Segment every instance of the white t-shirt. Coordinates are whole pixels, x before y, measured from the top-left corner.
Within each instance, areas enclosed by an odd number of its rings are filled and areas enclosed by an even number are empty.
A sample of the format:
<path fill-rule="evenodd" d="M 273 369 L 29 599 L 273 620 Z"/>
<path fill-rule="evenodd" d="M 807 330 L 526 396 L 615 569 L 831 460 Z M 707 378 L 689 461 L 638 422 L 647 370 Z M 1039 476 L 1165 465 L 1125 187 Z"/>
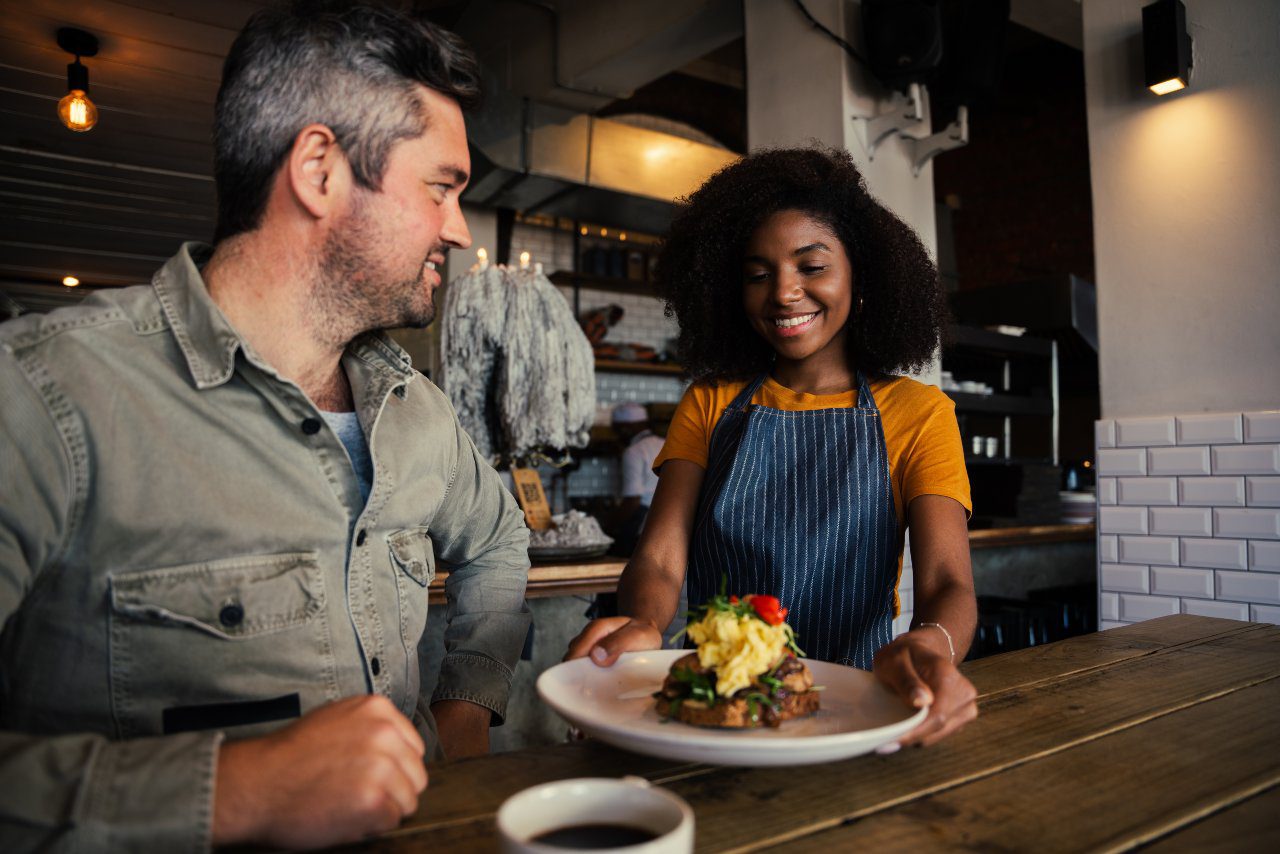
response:
<path fill-rule="evenodd" d="M 642 505 L 648 508 L 651 504 L 659 478 L 652 471 L 653 463 L 664 444 L 664 440 L 647 429 L 636 435 L 622 455 L 622 482 L 621 497 L 639 496 Z"/>

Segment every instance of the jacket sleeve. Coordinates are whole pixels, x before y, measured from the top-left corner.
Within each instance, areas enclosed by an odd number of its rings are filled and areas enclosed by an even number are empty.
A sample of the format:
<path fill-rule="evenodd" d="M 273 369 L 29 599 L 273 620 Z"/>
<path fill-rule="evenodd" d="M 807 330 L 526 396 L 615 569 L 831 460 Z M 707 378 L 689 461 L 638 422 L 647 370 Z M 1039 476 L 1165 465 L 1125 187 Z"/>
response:
<path fill-rule="evenodd" d="M 483 459 L 455 419 L 456 467 L 443 503 L 430 525 L 437 554 L 451 571 L 445 583 L 448 624 L 444 635 L 445 654 L 431 702 L 453 699 L 465 700 L 491 709 L 496 726 L 504 719 L 512 675 L 532 619 L 524 600 L 528 571 L 528 533 L 521 510 L 492 467 Z"/>
<path fill-rule="evenodd" d="M 207 733 L 113 742 L 100 735 L 78 734 L 47 736 L 0 730 L 0 850 L 149 850 L 200 851 L 210 847 L 214 774 L 221 733 Z M 66 440 L 60 421 L 76 417 L 68 411 L 52 412 L 36 387 L 52 387 L 37 360 L 28 353 L 16 354 L 10 345 L 0 341 L 0 520 L 0 715 L 0 720 L 8 719 L 12 704 L 20 702 L 8 680 L 14 623 L 40 573 L 56 566 L 77 516 L 77 497 L 87 476 L 84 448 Z"/>

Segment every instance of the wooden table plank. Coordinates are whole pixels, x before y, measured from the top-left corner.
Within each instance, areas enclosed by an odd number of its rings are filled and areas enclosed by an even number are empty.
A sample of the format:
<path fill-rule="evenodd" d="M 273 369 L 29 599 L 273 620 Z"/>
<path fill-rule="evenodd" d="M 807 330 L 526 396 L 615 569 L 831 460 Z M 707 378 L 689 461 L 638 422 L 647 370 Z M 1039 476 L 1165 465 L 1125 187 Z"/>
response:
<path fill-rule="evenodd" d="M 1124 851 L 1178 829 L 1280 784 L 1280 767 L 1275 760 L 1274 745 L 1280 742 L 1280 677 L 1166 715 L 965 786 L 912 802 L 785 845 L 787 851 L 914 850 L 946 848 L 1036 852 Z"/>
<path fill-rule="evenodd" d="M 1043 681 L 1066 677 L 1166 650 L 1179 645 L 1194 644 L 1210 638 L 1251 631 L 1256 625 L 1237 621 L 1184 615 L 1173 615 L 1097 633 L 1070 638 L 1057 642 L 964 663 L 961 669 L 978 690 L 980 697 L 1007 690 L 1020 690 Z"/>
<path fill-rule="evenodd" d="M 1141 849 L 1146 854 L 1212 854 L 1216 852 L 1247 851 L 1280 851 L 1280 785 L 1240 803 L 1212 814 L 1208 817 L 1168 835 Z"/>
<path fill-rule="evenodd" d="M 933 748 L 798 769 L 669 768 L 659 781 L 692 802 L 699 814 L 696 846 L 702 851 L 747 847 L 766 841 L 779 843 L 864 815 L 991 776 L 1228 692 L 1280 676 L 1280 628 L 1247 624 L 1205 625 L 1219 633 L 1195 642 L 1185 638 L 1206 632 L 1175 621 L 1166 632 L 1177 645 L 1127 659 L 1103 668 L 1079 669 L 1058 679 L 1043 680 L 1021 691 L 999 691 L 982 700 L 982 715 L 964 731 Z M 584 767 L 587 775 L 635 773 L 641 758 L 622 752 L 553 770 L 519 757 L 526 752 L 474 760 L 485 769 L 485 778 L 477 780 L 464 762 L 438 766 L 422 810 L 397 833 L 400 837 L 449 831 L 450 843 L 466 850 L 491 838 L 492 822 L 484 816 L 508 794 L 537 782 L 583 773 L 571 768 Z M 452 790 L 439 797 L 467 800 L 467 810 L 434 808 L 440 786 Z M 404 850 L 381 839 L 368 850 Z M 1113 653 L 1109 643 L 1099 642 L 1103 656 Z"/>

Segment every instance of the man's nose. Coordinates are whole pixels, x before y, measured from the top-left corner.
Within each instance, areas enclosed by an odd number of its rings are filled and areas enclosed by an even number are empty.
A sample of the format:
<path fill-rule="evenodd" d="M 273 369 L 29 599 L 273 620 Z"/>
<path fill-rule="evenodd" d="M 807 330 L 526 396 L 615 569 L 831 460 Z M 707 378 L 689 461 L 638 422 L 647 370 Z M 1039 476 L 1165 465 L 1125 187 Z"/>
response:
<path fill-rule="evenodd" d="M 441 240 L 453 248 L 466 249 L 470 247 L 472 239 L 459 203 L 455 199 L 448 207 L 446 217 L 440 232 Z"/>

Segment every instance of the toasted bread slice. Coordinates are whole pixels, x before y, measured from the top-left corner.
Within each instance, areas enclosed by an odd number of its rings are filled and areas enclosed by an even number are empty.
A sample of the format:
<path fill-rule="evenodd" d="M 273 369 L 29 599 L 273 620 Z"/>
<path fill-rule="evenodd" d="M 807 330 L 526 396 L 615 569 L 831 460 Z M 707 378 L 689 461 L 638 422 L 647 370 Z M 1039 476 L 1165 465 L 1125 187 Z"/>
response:
<path fill-rule="evenodd" d="M 772 703 L 750 702 L 745 695 L 752 693 L 768 694 L 769 688 L 757 682 L 729 698 L 720 698 L 712 705 L 692 699 L 676 700 L 681 693 L 682 681 L 669 674 L 656 700 L 656 709 L 661 716 L 697 726 L 720 728 L 735 728 L 778 727 L 782 721 L 810 715 L 819 709 L 819 692 L 811 690 L 812 677 L 807 667 L 795 657 L 787 657 L 774 671 L 783 687 Z M 696 652 L 678 659 L 672 666 L 671 674 L 682 669 L 704 674 L 710 672 L 699 665 Z"/>

